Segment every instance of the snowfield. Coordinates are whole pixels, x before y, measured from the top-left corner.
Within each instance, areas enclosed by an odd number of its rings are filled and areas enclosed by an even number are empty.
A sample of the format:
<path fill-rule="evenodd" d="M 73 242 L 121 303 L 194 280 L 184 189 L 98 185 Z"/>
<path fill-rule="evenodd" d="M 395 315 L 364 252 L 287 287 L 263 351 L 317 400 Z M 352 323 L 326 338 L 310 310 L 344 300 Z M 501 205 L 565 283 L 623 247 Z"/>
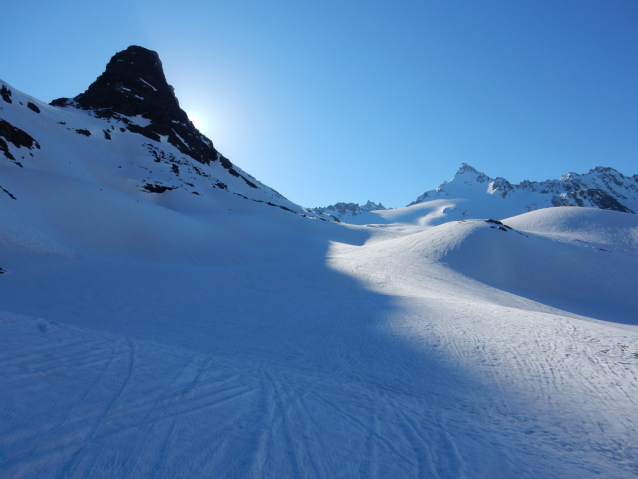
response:
<path fill-rule="evenodd" d="M 13 104 L 3 104 L 0 117 L 33 136 L 42 149 L 8 146 L 22 168 L 0 155 L 0 365 L 0 476 L 9 478 L 212 477 L 245 478 L 625 478 L 638 475 L 638 217 L 632 214 L 577 207 L 546 208 L 507 218 L 459 215 L 457 200 L 437 199 L 400 209 L 356 215 L 359 225 L 325 222 L 260 183 L 253 189 L 240 177 L 227 178 L 218 163 L 198 167 L 215 179 L 193 173 L 192 188 L 171 174 L 170 166 L 153 160 L 143 142 L 178 156 L 172 146 L 128 132 L 111 141 L 66 130 L 57 121 L 101 133 L 108 122 L 79 111 L 36 103 L 43 112 L 36 114 L 18 102 L 36 101 L 13 90 Z M 141 190 L 141 183 L 160 180 L 177 188 L 159 194 Z M 227 182 L 227 189 L 211 187 L 215 180 Z M 165 169 L 151 174 L 139 167 Z M 37 114 L 36 124 L 23 119 Z"/>

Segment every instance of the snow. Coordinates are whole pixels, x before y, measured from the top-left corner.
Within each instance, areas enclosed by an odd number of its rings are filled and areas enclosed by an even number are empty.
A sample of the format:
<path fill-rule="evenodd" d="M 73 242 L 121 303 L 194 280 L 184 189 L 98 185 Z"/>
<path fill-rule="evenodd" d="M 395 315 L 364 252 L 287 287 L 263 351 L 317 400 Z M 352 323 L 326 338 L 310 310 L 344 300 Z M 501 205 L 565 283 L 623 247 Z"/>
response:
<path fill-rule="evenodd" d="M 141 127 L 145 127 L 151 124 L 151 120 L 143 117 L 144 116 L 138 115 L 137 116 L 131 117 L 125 117 L 130 121 L 135 124 Z"/>
<path fill-rule="evenodd" d="M 156 92 L 157 92 L 157 89 L 146 81 L 144 79 L 140 78 L 138 79 L 141 81 L 145 84 L 151 88 Z"/>
<path fill-rule="evenodd" d="M 139 199 L 149 200 L 149 193 L 141 191 L 141 185 L 151 179 L 165 186 L 179 186 L 191 194 L 194 190 L 200 195 L 199 208 L 206 209 L 215 204 L 217 192 L 211 190 L 216 181 L 220 181 L 226 185 L 229 192 L 240 194 L 252 200 L 268 202 L 276 197 L 275 203 L 286 207 L 300 214 L 308 214 L 303 208 L 278 195 L 274 190 L 256 181 L 257 189 L 248 186 L 242 178 L 230 175 L 218 161 L 205 166 L 185 156 L 165 140 L 156 142 L 128 131 L 120 131 L 127 124 L 114 120 L 98 119 L 85 110 L 52 107 L 18 91 L 10 85 L 0 82 L 13 92 L 14 101 L 11 105 L 4 103 L 0 116 L 16 127 L 28 132 L 40 143 L 41 149 L 31 151 L 9 145 L 9 149 L 28 171 L 35 170 L 76 179 L 116 190 Z M 166 153 L 165 161 L 158 163 L 155 157 L 149 153 L 149 145 Z M 149 120 L 139 116 L 127 119 L 141 126 L 146 126 Z M 39 115 L 26 108 L 28 100 L 33 102 L 42 109 Z M 178 164 L 180 169 L 179 175 L 172 172 L 168 157 Z M 92 134 L 89 138 L 76 134 L 75 129 L 86 129 Z M 105 130 L 110 132 L 111 140 L 104 139 Z M 240 168 L 235 166 L 236 171 L 246 176 Z"/>
<path fill-rule="evenodd" d="M 563 207 L 561 208 L 552 208 L 542 212 L 538 211 L 504 220 L 508 224 L 519 229 L 533 232 L 553 239 L 567 241 L 574 241 L 582 243 L 590 243 L 592 247 L 604 248 L 633 255 L 638 254 L 638 228 L 635 215 L 604 211 L 590 208 Z"/>
<path fill-rule="evenodd" d="M 138 190 L 140 180 L 176 184 L 180 180 L 148 155 L 149 139 L 114 128 L 110 142 L 99 134 L 112 125 L 84 112 L 42 104 L 39 116 L 15 102 L 0 110 L 0 116 L 35 137 L 42 150 L 9 149 L 26 165 L 21 169 L 0 156 L 0 185 L 16 197 L 0 194 L 0 302 L 0 411 L 0 477 L 247 477 L 622 478 L 638 475 L 638 304 L 638 223 L 636 215 L 585 208 L 544 208 L 517 216 L 493 214 L 489 197 L 481 203 L 452 195 L 404 208 L 364 213 L 353 218 L 359 225 L 337 224 L 304 217 L 233 193 L 266 200 L 274 193 L 262 184 L 257 191 L 216 164 L 194 165 L 229 184 L 229 191 L 211 186 L 210 179 L 188 172 L 200 197 L 184 185 L 159 195 Z M 483 213 L 514 229 L 463 216 L 463 212 Z M 179 158 L 181 154 L 166 142 L 152 144 Z M 88 138 L 66 128 L 87 128 L 93 134 Z M 304 209 L 278 197 L 277 201 L 301 213 Z"/>

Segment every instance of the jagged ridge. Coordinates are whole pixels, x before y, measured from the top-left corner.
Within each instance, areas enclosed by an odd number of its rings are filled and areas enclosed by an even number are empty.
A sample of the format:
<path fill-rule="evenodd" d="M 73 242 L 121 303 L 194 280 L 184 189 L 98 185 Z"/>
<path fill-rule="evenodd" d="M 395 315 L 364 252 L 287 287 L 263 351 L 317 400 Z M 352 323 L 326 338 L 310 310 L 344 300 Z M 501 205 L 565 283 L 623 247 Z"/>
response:
<path fill-rule="evenodd" d="M 638 175 L 628 177 L 610 167 L 595 167 L 585 174 L 569 173 L 556 180 L 549 180 L 541 182 L 523 181 L 519 184 L 512 184 L 504 178 L 498 177 L 493 179 L 463 162 L 455 176 L 434 190 L 427 191 L 412 202 L 409 206 L 437 199 L 456 197 L 465 198 L 482 194 L 505 200 L 524 200 L 525 204 L 523 212 L 550 206 L 586 206 L 634 214 L 638 207 Z"/>
<path fill-rule="evenodd" d="M 376 210 L 385 210 L 386 208 L 380 203 L 375 203 L 368 200 L 365 205 L 360 205 L 357 203 L 349 203 L 341 202 L 325 207 L 319 207 L 311 208 L 310 210 L 318 214 L 327 215 L 337 219 L 356 216 L 360 214 Z"/>

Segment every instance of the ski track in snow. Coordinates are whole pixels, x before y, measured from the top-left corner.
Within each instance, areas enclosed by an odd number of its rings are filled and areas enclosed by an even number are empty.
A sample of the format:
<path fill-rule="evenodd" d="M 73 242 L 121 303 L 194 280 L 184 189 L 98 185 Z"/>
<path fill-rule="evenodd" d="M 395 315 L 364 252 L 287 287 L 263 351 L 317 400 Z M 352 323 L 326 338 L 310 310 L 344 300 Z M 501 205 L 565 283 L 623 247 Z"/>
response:
<path fill-rule="evenodd" d="M 375 327 L 359 330 L 358 340 L 337 338 L 324 349 L 308 350 L 290 338 L 266 351 L 211 355 L 152 340 L 129 338 L 48 321 L 3 314 L 2 361 L 4 369 L 0 399 L 4 412 L 0 472 L 7 477 L 136 477 L 588 477 L 625 477 L 636 474 L 636 386 L 638 341 L 635 334 L 583 320 L 501 306 L 458 298 L 425 299 L 414 294 L 402 297 Z M 385 276 L 386 295 L 392 281 Z M 429 284 L 428 291 L 444 289 Z"/>
<path fill-rule="evenodd" d="M 204 265 L 132 260 L 94 254 L 36 256 L 2 246 L 8 272 L 1 301 L 7 309 L 26 312 L 32 317 L 1 313 L 0 360 L 4 373 L 0 378 L 0 477 L 308 477 L 405 478 L 496 477 L 626 477 L 637 475 L 638 336 L 635 327 L 595 321 L 490 287 L 454 271 L 440 259 L 439 250 L 451 257 L 465 240 L 445 232 L 401 227 L 402 235 L 391 232 L 363 246 L 286 242 L 260 249 L 259 264 L 236 256 L 231 264 Z M 477 224 L 439 227 L 470 234 L 498 234 Z"/>

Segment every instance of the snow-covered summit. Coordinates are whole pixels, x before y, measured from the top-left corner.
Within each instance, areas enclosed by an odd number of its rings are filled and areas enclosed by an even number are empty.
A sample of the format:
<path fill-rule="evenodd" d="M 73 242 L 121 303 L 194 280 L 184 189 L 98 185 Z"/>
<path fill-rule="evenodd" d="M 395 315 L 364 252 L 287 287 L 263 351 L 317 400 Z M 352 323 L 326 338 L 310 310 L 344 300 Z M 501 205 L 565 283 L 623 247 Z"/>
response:
<path fill-rule="evenodd" d="M 409 206 L 432 200 L 458 198 L 469 200 L 473 203 L 484 204 L 489 203 L 497 210 L 507 209 L 516 214 L 552 206 L 586 206 L 634 214 L 638 209 L 638 174 L 632 177 L 626 176 L 612 168 L 604 167 L 597 167 L 584 174 L 569 173 L 556 180 L 549 180 L 541 182 L 523 181 L 519 184 L 512 184 L 503 177 L 492 178 L 463 162 L 455 176 L 435 189 L 424 193 L 412 202 Z M 497 198 L 501 203 L 492 201 Z"/>
<path fill-rule="evenodd" d="M 466 163 L 461 163 L 461 164 L 455 176 L 457 176 L 465 174 L 479 174 L 481 173 L 474 168 Z"/>

